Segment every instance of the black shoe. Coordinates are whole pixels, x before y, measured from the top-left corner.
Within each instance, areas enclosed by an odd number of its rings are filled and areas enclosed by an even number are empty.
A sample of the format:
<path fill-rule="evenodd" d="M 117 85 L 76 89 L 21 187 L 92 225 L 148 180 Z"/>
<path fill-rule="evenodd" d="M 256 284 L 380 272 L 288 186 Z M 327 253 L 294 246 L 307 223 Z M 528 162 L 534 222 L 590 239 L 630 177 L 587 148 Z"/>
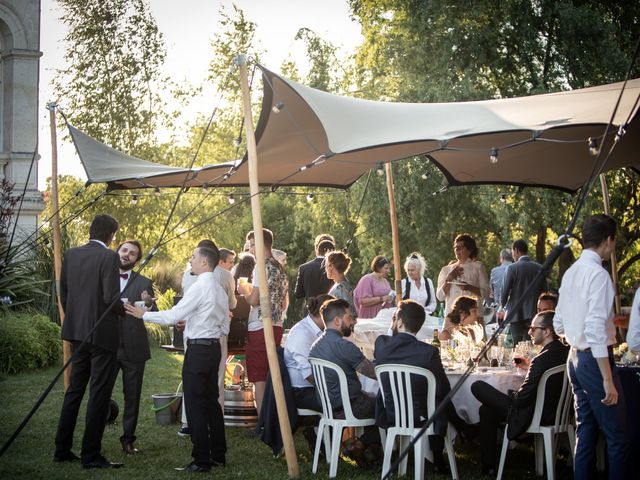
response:
<path fill-rule="evenodd" d="M 492 476 L 492 477 L 496 475 L 496 471 L 494 466 L 483 464 L 482 467 L 482 473 L 483 475 Z"/>
<path fill-rule="evenodd" d="M 443 461 L 444 462 L 438 462 L 433 465 L 433 467 L 434 473 L 444 475 L 450 475 L 450 470 L 448 465 Z"/>
<path fill-rule="evenodd" d="M 222 458 L 224 459 L 218 460 L 211 460 L 211 467 L 218 468 L 224 468 L 226 465 L 226 459 Z"/>
<path fill-rule="evenodd" d="M 70 462 L 79 461 L 80 459 L 77 455 L 70 451 L 67 452 L 62 454 L 55 454 L 53 458 L 54 462 Z"/>
<path fill-rule="evenodd" d="M 190 429 L 188 426 L 184 426 L 180 428 L 178 432 L 178 435 L 182 437 L 186 437 L 190 436 Z"/>
<path fill-rule="evenodd" d="M 111 462 L 99 455 L 95 460 L 91 462 L 83 463 L 82 466 L 85 469 L 92 469 L 96 468 L 98 469 L 115 468 L 119 468 L 124 465 L 121 463 L 117 463 Z"/>
<path fill-rule="evenodd" d="M 176 467 L 175 470 L 177 471 L 181 471 L 189 473 L 206 473 L 210 471 L 210 467 L 208 466 L 200 466 L 195 463 L 196 462 L 192 462 L 185 467 Z"/>

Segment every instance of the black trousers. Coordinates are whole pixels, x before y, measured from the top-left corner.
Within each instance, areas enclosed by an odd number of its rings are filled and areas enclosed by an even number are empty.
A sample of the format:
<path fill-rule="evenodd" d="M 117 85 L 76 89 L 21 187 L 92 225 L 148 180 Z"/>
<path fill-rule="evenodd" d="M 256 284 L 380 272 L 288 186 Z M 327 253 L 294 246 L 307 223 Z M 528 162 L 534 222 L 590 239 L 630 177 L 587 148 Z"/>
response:
<path fill-rule="evenodd" d="M 480 429 L 481 459 L 483 464 L 490 467 L 495 467 L 498 448 L 498 443 L 497 434 L 500 423 L 505 421 L 507 417 L 508 407 L 508 396 L 484 381 L 475 381 L 471 387 L 471 391 L 481 404 L 480 411 Z"/>
<path fill-rule="evenodd" d="M 226 445 L 224 421 L 222 409 L 218 401 L 218 370 L 221 359 L 221 346 L 216 342 L 211 345 L 189 345 L 185 355 L 182 373 L 185 401 L 188 406 L 187 413 L 187 419 L 191 432 L 191 438 L 193 445 L 192 453 L 193 461 L 199 466 L 210 466 L 212 461 L 225 462 Z"/>
<path fill-rule="evenodd" d="M 119 439 L 124 443 L 133 443 L 136 439 L 135 433 L 139 414 L 140 401 L 145 367 L 145 362 L 132 362 L 128 360 L 120 358 L 117 362 L 117 368 L 115 372 L 116 378 L 119 371 L 122 370 L 122 376 L 124 400 L 124 407 L 122 423 L 123 425 L 123 434 Z"/>
<path fill-rule="evenodd" d="M 295 400 L 295 404 L 297 408 L 308 409 L 317 411 L 322 413 L 322 407 L 318 398 L 315 387 L 312 386 L 304 388 L 293 388 L 293 392 Z"/>
<path fill-rule="evenodd" d="M 528 334 L 528 330 L 531 323 L 531 319 L 530 319 L 517 322 L 513 322 L 509 324 L 510 329 L 513 341 L 515 346 L 518 342 L 523 341 L 527 341 L 531 339 Z"/>
<path fill-rule="evenodd" d="M 73 342 L 71 348 L 72 353 L 75 357 L 71 365 L 72 369 L 69 386 L 65 394 L 58 426 L 55 442 L 56 448 L 55 457 L 63 456 L 71 451 L 75 427 L 80 406 L 88 383 L 90 383 L 89 399 L 87 405 L 85 429 L 82 442 L 81 457 L 82 464 L 94 461 L 100 456 L 101 444 L 115 379 L 114 373 L 116 366 L 116 352 L 108 351 L 94 345 L 86 344 L 80 349 L 80 342 Z"/>

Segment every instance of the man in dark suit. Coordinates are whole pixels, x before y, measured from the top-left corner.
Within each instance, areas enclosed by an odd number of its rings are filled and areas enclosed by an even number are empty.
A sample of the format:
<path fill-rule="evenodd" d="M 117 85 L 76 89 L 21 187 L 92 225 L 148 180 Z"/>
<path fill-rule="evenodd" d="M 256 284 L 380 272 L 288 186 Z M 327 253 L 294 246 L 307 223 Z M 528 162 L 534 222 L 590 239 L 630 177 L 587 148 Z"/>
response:
<path fill-rule="evenodd" d="M 117 378 L 118 371 L 122 370 L 122 376 L 124 399 L 123 426 L 123 434 L 120 438 L 123 451 L 128 454 L 139 453 L 134 443 L 136 439 L 135 432 L 137 424 L 145 365 L 146 361 L 150 359 L 150 349 L 146 329 L 142 320 L 130 315 L 120 315 L 119 320 L 120 334 L 120 341 L 117 352 L 117 367 L 114 373 Z M 157 311 L 152 297 L 153 287 L 151 280 L 139 274 L 134 275 L 132 271 L 142 257 L 142 248 L 138 240 L 128 240 L 118 245 L 117 252 L 119 256 L 120 290 L 132 305 L 142 301 L 146 308 L 153 311 Z"/>
<path fill-rule="evenodd" d="M 505 394 L 483 381 L 475 381 L 471 387 L 472 394 L 481 402 L 480 413 L 480 433 L 482 466 L 484 474 L 494 474 L 496 455 L 498 450 L 497 439 L 497 431 L 499 423 L 506 420 L 509 412 L 507 435 L 509 439 L 514 439 L 524 433 L 531 423 L 535 407 L 538 384 L 543 374 L 551 368 L 566 363 L 569 348 L 559 340 L 553 328 L 554 311 L 545 311 L 535 316 L 529 328 L 529 333 L 534 344 L 542 346 L 542 350 L 531 360 L 525 379 L 520 389 Z M 552 424 L 555 419 L 555 412 L 562 388 L 562 377 L 558 375 L 548 380 L 545 398 L 545 403 L 542 415 L 542 424 Z M 525 359 L 523 368 L 527 367 Z"/>
<path fill-rule="evenodd" d="M 118 228 L 118 221 L 107 215 L 96 215 L 90 226 L 90 240 L 86 245 L 68 250 L 63 260 L 60 285 L 60 296 L 65 315 L 62 331 L 62 339 L 71 342 L 72 359 L 70 384 L 65 394 L 55 441 L 56 447 L 53 461 L 62 462 L 79 460 L 71 450 L 74 431 L 78 413 L 87 385 L 90 381 L 90 394 L 87 406 L 86 421 L 80 459 L 84 468 L 117 468 L 123 464 L 109 462 L 101 454 L 101 444 L 115 378 L 116 354 L 119 340 L 117 310 L 123 307 L 118 301 L 120 293 L 118 277 L 119 256 L 108 248 Z"/>
<path fill-rule="evenodd" d="M 505 307 L 511 320 L 509 326 L 514 343 L 521 341 L 528 340 L 528 327 L 536 311 L 537 298 L 544 289 L 545 282 L 544 278 L 540 278 L 535 285 L 531 285 L 534 279 L 541 269 L 541 265 L 531 260 L 528 255 L 528 245 L 523 239 L 513 241 L 512 252 L 515 263 L 511 264 L 507 269 L 502 290 L 501 305 Z M 515 312 L 511 312 L 519 298 L 525 294 L 524 301 Z"/>
<path fill-rule="evenodd" d="M 417 339 L 416 334 L 421 328 L 425 320 L 425 312 L 423 306 L 412 300 L 404 300 L 399 303 L 392 325 L 393 336 L 382 335 L 376 338 L 374 356 L 376 365 L 393 364 L 400 364 L 414 366 L 426 369 L 432 372 L 436 381 L 436 406 L 450 390 L 450 385 L 442 364 L 438 348 Z M 429 436 L 429 442 L 434 455 L 434 467 L 437 473 L 444 473 L 449 472 L 443 458 L 444 440 L 448 422 L 451 421 L 461 432 L 468 433 L 468 427 L 457 415 L 450 402 L 445 415 L 435 419 L 434 424 L 436 435 Z M 414 420 L 418 426 L 425 421 L 427 416 L 427 380 L 421 377 L 412 377 L 413 404 L 416 417 Z M 382 403 L 378 401 L 376 417 L 380 426 L 384 428 L 395 424 L 393 405 L 390 389 L 383 386 L 385 397 L 384 403 L 386 407 L 384 412 L 379 411 Z"/>
<path fill-rule="evenodd" d="M 315 248 L 316 258 L 299 266 L 295 290 L 295 294 L 296 298 L 305 298 L 305 303 L 309 298 L 328 293 L 334 283 L 326 277 L 326 273 L 323 267 L 323 263 L 326 253 L 335 250 L 335 243 L 332 236 L 326 234 L 322 234 L 316 237 Z M 306 305 L 304 311 L 306 315 Z"/>

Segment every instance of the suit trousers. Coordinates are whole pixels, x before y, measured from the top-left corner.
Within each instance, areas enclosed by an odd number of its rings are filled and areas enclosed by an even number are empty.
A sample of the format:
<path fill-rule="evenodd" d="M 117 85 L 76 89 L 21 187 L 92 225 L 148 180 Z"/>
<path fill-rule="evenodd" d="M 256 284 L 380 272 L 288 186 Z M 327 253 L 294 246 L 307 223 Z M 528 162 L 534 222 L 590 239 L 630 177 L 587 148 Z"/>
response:
<path fill-rule="evenodd" d="M 124 400 L 124 407 L 122 423 L 123 423 L 123 434 L 120 438 L 121 442 L 131 443 L 136 440 L 135 434 L 139 413 L 141 395 L 145 366 L 145 362 L 133 362 L 123 359 L 119 359 L 115 375 L 117 376 L 119 370 L 122 370 L 122 376 Z"/>
<path fill-rule="evenodd" d="M 115 379 L 114 373 L 116 366 L 116 352 L 106 350 L 91 344 L 86 344 L 80 349 L 81 342 L 73 342 L 71 348 L 73 358 L 70 384 L 65 394 L 55 440 L 56 448 L 54 456 L 61 457 L 71 451 L 75 427 L 80 406 L 88 383 L 90 384 L 89 398 L 87 405 L 85 429 L 82 442 L 81 455 L 82 464 L 93 462 L 101 455 L 101 442 L 105 426 Z"/>
<path fill-rule="evenodd" d="M 507 419 L 508 407 L 508 396 L 484 381 L 475 381 L 471 387 L 471 391 L 481 404 L 479 412 L 480 416 L 480 434 L 481 458 L 483 465 L 490 467 L 495 466 L 498 449 L 498 426 Z"/>
<path fill-rule="evenodd" d="M 576 479 L 596 478 L 596 447 L 599 429 L 603 432 L 607 443 L 609 474 L 609 479 L 627 479 L 627 470 L 630 454 L 630 449 L 625 398 L 611 352 L 609 357 L 614 383 L 619 395 L 617 404 L 613 406 L 605 406 L 600 402 L 605 396 L 602 376 L 596 360 L 589 351 L 581 352 L 571 349 L 567 362 L 569 375 L 574 395 L 577 427 L 576 436 L 576 450 L 574 458 L 574 475 Z"/>
<path fill-rule="evenodd" d="M 528 330 L 531 323 L 531 319 L 523 320 L 524 321 L 513 322 L 509 324 L 510 330 L 514 344 L 515 345 L 521 341 L 527 341 L 531 339 L 528 334 Z"/>
<path fill-rule="evenodd" d="M 193 444 L 192 455 L 194 462 L 199 466 L 210 466 L 212 461 L 225 462 L 226 445 L 224 419 L 222 409 L 218 401 L 218 369 L 221 358 L 220 344 L 216 342 L 211 345 L 190 345 L 186 352 L 182 372 L 185 400 L 188 406 L 187 419 L 191 433 L 191 439 Z"/>

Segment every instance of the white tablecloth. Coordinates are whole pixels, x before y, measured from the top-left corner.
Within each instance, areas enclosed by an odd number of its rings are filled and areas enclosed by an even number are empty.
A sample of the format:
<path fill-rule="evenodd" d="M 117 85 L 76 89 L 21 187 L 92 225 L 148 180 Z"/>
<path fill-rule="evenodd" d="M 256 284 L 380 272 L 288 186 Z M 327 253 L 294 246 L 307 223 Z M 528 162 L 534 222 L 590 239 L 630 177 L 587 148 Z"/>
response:
<path fill-rule="evenodd" d="M 517 390 L 521 385 L 524 380 L 524 375 L 519 375 L 515 372 L 500 368 L 487 368 L 485 372 L 479 371 L 472 373 L 454 396 L 452 400 L 457 412 L 460 417 L 468 423 L 474 424 L 480 421 L 479 414 L 480 402 L 475 398 L 471 392 L 471 385 L 476 381 L 481 380 L 486 382 L 502 392 L 507 393 L 508 389 Z M 447 372 L 447 376 L 452 388 L 461 377 L 463 372 Z"/>

